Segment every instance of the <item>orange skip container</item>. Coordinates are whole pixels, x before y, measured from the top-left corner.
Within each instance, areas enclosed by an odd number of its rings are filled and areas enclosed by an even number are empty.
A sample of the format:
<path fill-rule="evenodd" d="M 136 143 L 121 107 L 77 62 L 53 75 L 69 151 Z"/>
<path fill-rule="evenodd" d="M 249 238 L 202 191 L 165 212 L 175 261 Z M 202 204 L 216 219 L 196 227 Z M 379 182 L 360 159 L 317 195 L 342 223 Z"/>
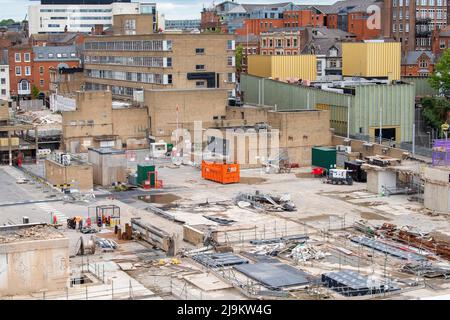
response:
<path fill-rule="evenodd" d="M 239 164 L 234 164 L 212 163 L 208 163 L 202 160 L 202 178 L 204 179 L 213 181 L 224 184 L 236 183 L 240 182 L 240 168 Z"/>

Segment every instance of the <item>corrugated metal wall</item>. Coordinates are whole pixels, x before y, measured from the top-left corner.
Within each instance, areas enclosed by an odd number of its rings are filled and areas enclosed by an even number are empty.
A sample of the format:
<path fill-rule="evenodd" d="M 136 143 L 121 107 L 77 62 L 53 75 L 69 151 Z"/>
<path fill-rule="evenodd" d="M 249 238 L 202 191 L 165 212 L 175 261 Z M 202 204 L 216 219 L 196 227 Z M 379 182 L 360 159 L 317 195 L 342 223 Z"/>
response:
<path fill-rule="evenodd" d="M 284 81 L 290 79 L 298 79 L 315 81 L 317 76 L 317 60 L 315 55 L 294 55 L 290 56 L 284 55 L 277 56 L 271 55 L 250 55 L 248 58 L 248 73 L 252 75 L 277 79 Z"/>
<path fill-rule="evenodd" d="M 393 80 L 400 80 L 401 62 L 401 46 L 399 42 L 371 42 L 369 43 L 343 43 L 342 47 L 343 67 L 342 74 L 346 76 L 380 77 L 388 77 Z"/>
<path fill-rule="evenodd" d="M 415 86 L 415 95 L 418 97 L 429 96 L 433 96 L 439 94 L 436 90 L 431 87 L 428 81 L 429 77 L 402 77 L 401 80 L 408 83 L 413 83 Z"/>
<path fill-rule="evenodd" d="M 343 94 L 289 84 L 242 74 L 241 79 L 241 89 L 244 93 L 244 99 L 245 103 L 270 106 L 277 106 L 278 110 L 308 109 L 307 104 L 309 100 L 309 108 L 325 109 L 330 110 L 331 124 L 338 134 L 347 134 L 347 105 L 350 98 L 350 135 L 370 135 L 370 127 L 379 127 L 379 105 L 382 109 L 382 121 L 383 127 L 400 127 L 400 141 L 411 141 L 414 112 L 415 89 L 414 84 L 383 85 L 357 86 L 354 95 Z"/>
<path fill-rule="evenodd" d="M 412 125 L 414 120 L 415 98 L 415 89 L 413 84 L 399 84 L 397 85 L 381 85 L 359 86 L 355 88 L 355 99 L 354 110 L 352 110 L 351 128 L 351 132 L 367 135 L 370 135 L 370 127 L 379 127 L 380 123 L 380 109 L 381 111 L 383 127 L 400 127 L 400 141 L 412 141 Z"/>

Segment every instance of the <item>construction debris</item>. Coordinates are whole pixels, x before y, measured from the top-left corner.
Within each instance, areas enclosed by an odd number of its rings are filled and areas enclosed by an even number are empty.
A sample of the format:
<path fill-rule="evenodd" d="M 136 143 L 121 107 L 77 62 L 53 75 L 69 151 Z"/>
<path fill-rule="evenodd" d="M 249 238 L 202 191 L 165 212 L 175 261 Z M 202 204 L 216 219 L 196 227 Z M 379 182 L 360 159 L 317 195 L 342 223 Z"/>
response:
<path fill-rule="evenodd" d="M 114 241 L 109 239 L 101 238 L 97 238 L 99 237 L 95 238 L 96 245 L 103 249 L 103 251 L 113 251 L 118 248 L 118 244 Z"/>
<path fill-rule="evenodd" d="M 394 240 L 406 243 L 420 249 L 428 249 L 432 252 L 441 256 L 450 261 L 450 244 L 446 242 L 439 242 L 429 235 L 429 234 L 416 231 L 409 227 L 405 227 L 399 228 L 394 224 L 383 224 L 378 233 L 383 235 Z"/>
<path fill-rule="evenodd" d="M 354 237 L 350 239 L 351 241 L 373 249 L 398 258 L 405 260 L 414 260 L 418 261 L 427 260 L 427 258 L 423 256 L 410 251 L 402 250 L 379 241 L 365 237 Z"/>
<path fill-rule="evenodd" d="M 330 256 L 331 254 L 317 249 L 310 245 L 304 244 L 299 244 L 292 250 L 290 255 L 288 256 L 295 260 L 299 262 L 303 262 L 311 260 L 317 260 L 325 258 L 326 256 Z"/>
<path fill-rule="evenodd" d="M 183 224 L 186 222 L 181 220 L 180 220 L 175 217 L 174 215 L 167 212 L 153 205 L 148 205 L 150 206 L 147 206 L 146 210 L 158 215 L 162 217 L 171 221 L 172 221 Z"/>
<path fill-rule="evenodd" d="M 293 236 L 288 236 L 276 238 L 267 239 L 259 240 L 251 240 L 250 243 L 254 245 L 259 245 L 277 243 L 283 242 L 292 241 L 304 242 L 309 239 L 309 236 L 301 235 L 291 235 Z"/>
<path fill-rule="evenodd" d="M 434 278 L 441 277 L 446 278 L 444 279 L 450 278 L 450 267 L 447 267 L 447 268 L 435 266 L 430 263 L 424 263 L 418 264 L 420 263 L 413 264 L 415 263 L 410 263 L 403 266 L 402 265 L 401 271 L 411 274 L 418 275 L 428 278 Z"/>
<path fill-rule="evenodd" d="M 223 218 L 221 218 L 213 216 L 209 216 L 203 215 L 203 217 L 207 219 L 215 222 L 220 224 L 221 225 L 229 225 L 237 221 L 229 219 Z"/>
<path fill-rule="evenodd" d="M 200 254 L 192 256 L 192 259 L 207 267 L 214 268 L 230 266 L 244 264 L 248 264 L 249 262 L 248 260 L 240 257 L 232 253 L 214 253 L 212 254 Z"/>
<path fill-rule="evenodd" d="M 238 207 L 247 209 L 251 208 L 258 211 L 267 211 L 276 212 L 287 211 L 291 212 L 297 210 L 295 204 L 291 201 L 289 193 L 282 196 L 276 196 L 268 194 L 264 194 L 257 190 L 255 194 L 247 193 L 239 193 L 235 198 L 235 202 Z"/>

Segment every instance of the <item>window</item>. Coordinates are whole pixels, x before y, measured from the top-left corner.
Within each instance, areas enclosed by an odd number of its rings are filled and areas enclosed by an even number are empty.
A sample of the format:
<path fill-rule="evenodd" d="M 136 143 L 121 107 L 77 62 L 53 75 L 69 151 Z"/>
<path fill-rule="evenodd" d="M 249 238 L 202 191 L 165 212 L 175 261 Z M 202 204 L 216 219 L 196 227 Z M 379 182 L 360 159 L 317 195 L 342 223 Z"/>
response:
<path fill-rule="evenodd" d="M 440 40 L 440 49 L 445 49 L 445 40 Z"/>
<path fill-rule="evenodd" d="M 30 62 L 30 53 L 24 53 L 24 62 Z"/>
<path fill-rule="evenodd" d="M 4 85 L 6 84 L 6 79 L 5 78 L 1 78 L 1 84 Z"/>
<path fill-rule="evenodd" d="M 230 83 L 234 83 L 235 81 L 235 74 L 233 73 L 228 73 L 227 76 L 227 81 Z"/>
<path fill-rule="evenodd" d="M 169 57 L 167 59 L 167 67 L 172 67 L 172 59 L 173 58 Z"/>
<path fill-rule="evenodd" d="M 44 80 L 42 79 L 40 79 L 40 86 L 43 87 L 44 85 Z"/>
<path fill-rule="evenodd" d="M 294 38 L 293 41 L 293 45 L 295 48 L 296 46 L 297 48 L 298 42 L 297 38 Z"/>
<path fill-rule="evenodd" d="M 235 41 L 233 40 L 228 40 L 227 43 L 227 49 L 230 50 L 235 50 Z"/>
<path fill-rule="evenodd" d="M 173 83 L 172 74 L 168 74 L 167 80 L 168 78 L 168 84 L 172 84 Z"/>
<path fill-rule="evenodd" d="M 227 59 L 227 65 L 229 66 L 233 66 L 235 65 L 234 61 L 235 63 L 235 57 L 231 56 L 228 56 Z"/>
<path fill-rule="evenodd" d="M 205 70 L 205 65 L 196 65 L 196 70 Z"/>
<path fill-rule="evenodd" d="M 41 66 L 40 65 L 39 70 L 40 75 L 43 75 L 44 73 L 44 68 L 45 67 Z"/>
<path fill-rule="evenodd" d="M 31 74 L 31 67 L 30 66 L 26 66 L 25 69 L 25 74 L 26 76 L 30 76 Z"/>
<path fill-rule="evenodd" d="M 6 95 L 6 89 L 2 89 L 1 92 L 2 95 Z"/>
<path fill-rule="evenodd" d="M 428 66 L 428 61 L 426 60 L 420 60 L 419 63 L 420 68 L 427 68 Z"/>
<path fill-rule="evenodd" d="M 196 48 L 196 53 L 197 55 L 201 55 L 205 53 L 205 49 L 203 48 Z"/>
<path fill-rule="evenodd" d="M 204 87 L 205 85 L 205 81 L 196 81 L 196 87 Z"/>
<path fill-rule="evenodd" d="M 21 71 L 21 67 L 15 67 L 15 75 L 17 76 L 21 76 L 22 72 Z"/>
<path fill-rule="evenodd" d="M 21 62 L 21 54 L 19 53 L 15 53 L 15 62 Z"/>
<path fill-rule="evenodd" d="M 48 58 L 53 58 L 54 56 L 54 54 L 52 53 L 48 53 Z"/>

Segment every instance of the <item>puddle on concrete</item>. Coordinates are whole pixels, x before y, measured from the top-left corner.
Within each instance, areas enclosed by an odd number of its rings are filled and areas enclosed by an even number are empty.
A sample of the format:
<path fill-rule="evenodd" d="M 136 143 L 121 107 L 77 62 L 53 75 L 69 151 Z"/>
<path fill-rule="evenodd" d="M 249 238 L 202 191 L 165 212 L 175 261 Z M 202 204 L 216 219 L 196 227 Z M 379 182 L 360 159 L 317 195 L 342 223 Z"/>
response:
<path fill-rule="evenodd" d="M 267 181 L 268 180 L 264 178 L 254 177 L 241 177 L 240 179 L 240 183 L 245 184 L 253 185 L 257 184 L 261 184 Z"/>
<path fill-rule="evenodd" d="M 155 194 L 153 195 L 148 195 L 138 196 L 138 199 L 147 203 L 148 203 L 169 204 L 177 200 L 181 199 L 181 197 L 179 197 L 173 194 Z"/>
<path fill-rule="evenodd" d="M 390 221 L 391 219 L 375 213 L 369 212 L 363 212 L 361 213 L 361 217 L 362 219 L 371 220 L 381 220 Z"/>

